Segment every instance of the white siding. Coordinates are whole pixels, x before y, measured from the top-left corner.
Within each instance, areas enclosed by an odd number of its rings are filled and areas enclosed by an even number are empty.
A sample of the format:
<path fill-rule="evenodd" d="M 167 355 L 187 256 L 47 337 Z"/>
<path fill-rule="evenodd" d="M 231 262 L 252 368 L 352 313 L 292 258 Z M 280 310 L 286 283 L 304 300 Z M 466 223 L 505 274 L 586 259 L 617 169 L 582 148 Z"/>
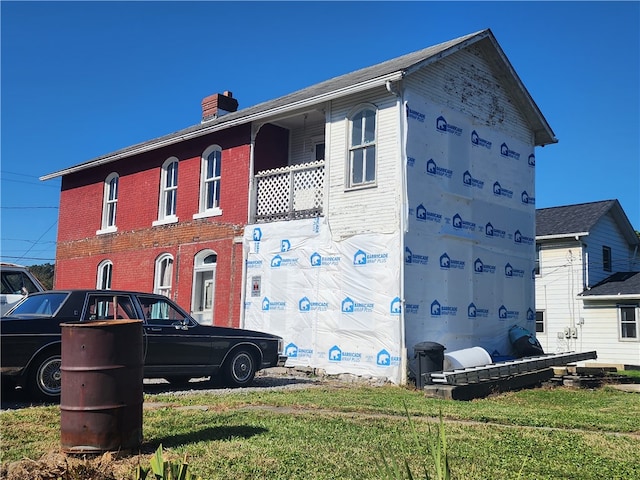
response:
<path fill-rule="evenodd" d="M 433 101 L 478 119 L 485 125 L 503 132 L 525 143 L 533 144 L 533 133 L 502 87 L 500 79 L 494 75 L 488 62 L 484 59 L 476 46 L 471 46 L 449 56 L 443 60 L 435 63 L 408 77 L 407 85 Z"/>
<path fill-rule="evenodd" d="M 605 278 L 616 272 L 631 271 L 631 261 L 632 251 L 629 245 L 619 230 L 617 224 L 610 214 L 603 217 L 589 233 L 585 240 L 587 244 L 587 250 L 589 254 L 589 286 L 593 286 Z M 611 248 L 612 264 L 612 268 L 610 272 L 603 271 L 603 264 L 602 247 L 607 246 Z"/>
<path fill-rule="evenodd" d="M 330 162 L 328 166 L 329 184 L 328 215 L 334 239 L 340 239 L 363 233 L 399 233 L 401 191 L 400 183 L 399 132 L 398 126 L 399 116 L 396 106 L 396 98 L 387 92 L 385 88 L 380 88 L 374 92 L 352 96 L 332 102 L 329 130 L 330 139 L 327 144 Z M 370 103 L 378 107 L 377 128 L 377 183 L 375 187 L 347 191 L 348 137 L 348 124 L 347 117 L 354 107 L 363 103 Z"/>
<path fill-rule="evenodd" d="M 324 138 L 325 132 L 325 123 L 316 123 L 307 125 L 290 131 L 290 150 L 289 161 L 290 165 L 294 165 L 316 161 L 314 148 L 315 139 L 320 138 Z"/>

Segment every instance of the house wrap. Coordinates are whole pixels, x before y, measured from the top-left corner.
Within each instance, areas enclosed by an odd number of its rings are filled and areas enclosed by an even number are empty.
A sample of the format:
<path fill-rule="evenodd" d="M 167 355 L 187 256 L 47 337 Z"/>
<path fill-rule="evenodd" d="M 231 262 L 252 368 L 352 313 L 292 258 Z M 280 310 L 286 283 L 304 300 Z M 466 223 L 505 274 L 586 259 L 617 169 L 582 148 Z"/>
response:
<path fill-rule="evenodd" d="M 56 287 L 132 288 L 162 292 L 176 300 L 202 322 L 264 330 L 284 337 L 290 366 L 313 366 L 334 373 L 369 375 L 404 383 L 414 344 L 428 340 L 443 344 L 449 351 L 478 345 L 499 356 L 511 353 L 507 330 L 515 323 L 535 331 L 534 277 L 535 249 L 535 147 L 558 141 L 490 31 L 484 30 L 316 84 L 278 99 L 240 110 L 230 91 L 204 99 L 202 123 L 169 135 L 138 144 L 42 177 L 63 177 L 56 263 Z"/>

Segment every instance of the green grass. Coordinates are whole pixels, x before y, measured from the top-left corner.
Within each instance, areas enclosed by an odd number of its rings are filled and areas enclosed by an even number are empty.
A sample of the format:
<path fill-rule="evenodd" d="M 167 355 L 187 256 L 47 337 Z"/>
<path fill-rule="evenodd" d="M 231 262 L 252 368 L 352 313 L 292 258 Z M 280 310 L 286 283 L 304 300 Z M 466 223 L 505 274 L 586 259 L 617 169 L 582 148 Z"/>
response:
<path fill-rule="evenodd" d="M 143 419 L 144 441 L 143 450 L 150 455 L 161 442 L 167 453 L 180 458 L 188 453 L 191 471 L 206 479 L 380 479 L 376 461 L 381 453 L 402 463 L 406 458 L 414 474 L 426 471 L 433 477 L 432 460 L 426 449 L 430 436 L 435 434 L 440 410 L 444 418 L 449 460 L 453 478 L 464 479 L 617 479 L 640 478 L 640 398 L 637 394 L 621 392 L 606 388 L 590 391 L 561 388 L 526 390 L 469 402 L 448 401 L 426 398 L 420 392 L 398 387 L 345 387 L 226 395 L 146 396 L 145 402 L 166 402 L 167 406 L 145 409 Z M 49 450 L 59 448 L 59 407 L 36 407 L 1 413 L 2 445 L 0 456 L 3 463 L 24 458 L 38 459 Z M 424 451 L 416 451 L 404 404 L 419 438 L 424 439 Z"/>

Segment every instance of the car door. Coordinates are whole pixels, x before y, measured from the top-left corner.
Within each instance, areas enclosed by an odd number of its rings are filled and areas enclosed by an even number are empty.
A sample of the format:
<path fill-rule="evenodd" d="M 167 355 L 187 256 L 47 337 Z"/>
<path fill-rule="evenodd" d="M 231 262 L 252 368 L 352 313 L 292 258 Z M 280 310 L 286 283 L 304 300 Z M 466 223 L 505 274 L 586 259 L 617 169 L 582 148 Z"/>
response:
<path fill-rule="evenodd" d="M 161 374 L 180 374 L 185 375 L 198 373 L 198 369 L 210 364 L 211 356 L 211 340 L 208 336 L 200 334 L 196 324 L 183 312 L 176 307 L 169 299 L 159 296 L 138 295 L 138 299 L 145 318 L 145 370 L 152 373 Z"/>

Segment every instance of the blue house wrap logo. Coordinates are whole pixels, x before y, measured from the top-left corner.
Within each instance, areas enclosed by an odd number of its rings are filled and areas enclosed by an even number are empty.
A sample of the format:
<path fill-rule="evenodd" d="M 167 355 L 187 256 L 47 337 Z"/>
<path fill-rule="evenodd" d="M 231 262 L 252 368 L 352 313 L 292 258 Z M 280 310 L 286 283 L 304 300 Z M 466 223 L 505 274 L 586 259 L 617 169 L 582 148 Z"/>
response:
<path fill-rule="evenodd" d="M 469 304 L 467 311 L 467 316 L 472 319 L 475 318 L 484 318 L 488 317 L 489 310 L 484 308 L 478 308 L 473 302 Z"/>
<path fill-rule="evenodd" d="M 491 274 L 495 274 L 496 269 L 495 265 L 490 265 L 486 264 L 479 258 L 477 258 L 474 263 L 474 272 L 478 274 L 482 274 L 484 273 Z"/>
<path fill-rule="evenodd" d="M 485 139 L 482 139 L 474 129 L 471 133 L 471 141 L 472 145 L 479 147 L 483 147 L 490 150 L 492 145 L 492 142 Z"/>
<path fill-rule="evenodd" d="M 442 215 L 438 213 L 429 211 L 425 208 L 423 204 L 420 204 L 416 209 L 416 216 L 417 220 L 425 222 L 430 222 L 441 223 L 442 219 Z"/>
<path fill-rule="evenodd" d="M 282 252 L 286 252 L 290 250 L 291 246 L 290 241 L 287 239 L 283 239 L 281 242 L 281 247 L 280 251 Z"/>
<path fill-rule="evenodd" d="M 315 252 L 310 256 L 310 263 L 312 267 L 319 267 L 323 266 L 336 265 L 340 262 L 341 258 L 340 256 L 328 256 L 322 257 L 319 253 Z"/>
<path fill-rule="evenodd" d="M 370 254 L 363 251 L 359 249 L 354 255 L 353 260 L 353 264 L 357 266 L 364 266 L 369 264 L 382 263 L 386 263 L 388 259 L 388 253 L 378 253 Z"/>
<path fill-rule="evenodd" d="M 436 130 L 443 133 L 447 133 L 452 134 L 456 136 L 459 136 L 463 133 L 461 128 L 451 124 L 450 125 L 442 115 L 436 119 Z"/>
<path fill-rule="evenodd" d="M 407 103 L 406 105 L 406 110 L 407 118 L 410 119 L 416 120 L 421 123 L 424 123 L 426 115 L 416 110 L 411 109 Z"/>
<path fill-rule="evenodd" d="M 531 167 L 535 167 L 535 158 L 534 154 L 530 154 L 528 158 L 528 165 Z"/>
<path fill-rule="evenodd" d="M 513 191 L 503 187 L 498 181 L 496 181 L 493 186 L 493 193 L 495 196 L 509 198 L 510 200 L 513 196 Z"/>
<path fill-rule="evenodd" d="M 488 222 L 485 227 L 485 235 L 488 237 L 501 238 L 505 238 L 506 232 L 503 230 L 497 228 L 490 222 Z"/>
<path fill-rule="evenodd" d="M 313 354 L 313 350 L 309 349 L 299 348 L 295 343 L 289 343 L 285 348 L 285 355 L 289 358 L 310 358 Z"/>
<path fill-rule="evenodd" d="M 293 343 L 289 343 L 285 348 L 285 355 L 290 358 L 297 358 L 298 354 L 298 346 Z"/>
<path fill-rule="evenodd" d="M 410 247 L 405 246 L 405 264 L 410 265 L 427 265 L 428 263 L 429 257 L 426 255 L 415 254 L 408 248 Z"/>
<path fill-rule="evenodd" d="M 275 255 L 272 259 L 270 264 L 272 268 L 289 267 L 295 266 L 298 262 L 298 258 L 284 258 L 279 255 Z"/>
<path fill-rule="evenodd" d="M 498 317 L 500 321 L 509 319 L 513 320 L 519 318 L 519 312 L 514 310 L 510 310 L 508 309 L 503 305 L 501 305 L 498 310 Z"/>
<path fill-rule="evenodd" d="M 379 366 L 390 366 L 391 364 L 391 357 L 388 351 L 384 349 L 379 352 L 378 353 L 376 359 L 376 364 Z"/>
<path fill-rule="evenodd" d="M 262 237 L 262 232 L 260 228 L 259 227 L 255 227 L 253 231 L 253 235 L 252 236 L 254 241 L 260 241 Z"/>
<path fill-rule="evenodd" d="M 329 349 L 328 356 L 329 356 L 328 360 L 332 362 L 350 362 L 359 363 L 361 359 L 362 354 L 358 352 L 347 352 L 343 351 L 336 345 L 335 345 Z"/>
<path fill-rule="evenodd" d="M 278 310 L 282 311 L 286 309 L 286 302 L 282 301 L 271 301 L 268 297 L 264 297 L 262 301 L 262 310 L 265 311 L 271 311 Z"/>
<path fill-rule="evenodd" d="M 523 191 L 521 195 L 521 202 L 526 205 L 526 204 L 531 205 L 535 205 L 535 197 L 531 197 L 526 191 Z"/>
<path fill-rule="evenodd" d="M 341 309 L 342 313 L 368 312 L 372 312 L 374 308 L 374 303 L 368 303 L 356 302 L 347 296 L 341 303 Z"/>
<path fill-rule="evenodd" d="M 453 269 L 457 269 L 464 270 L 465 266 L 465 261 L 461 260 L 453 259 L 445 252 L 440 257 L 439 264 L 440 262 L 440 268 L 446 270 Z"/>
<path fill-rule="evenodd" d="M 512 158 L 519 161 L 520 155 L 521 154 L 517 152 L 510 149 L 509 148 L 506 143 L 502 143 L 500 150 L 500 153 L 503 157 Z"/>
<path fill-rule="evenodd" d="M 530 307 L 527 311 L 527 321 L 531 322 L 535 320 L 535 314 L 531 308 Z"/>
<path fill-rule="evenodd" d="M 484 185 L 484 181 L 474 178 L 468 170 L 464 172 L 463 177 L 463 184 L 466 186 L 481 189 L 483 189 Z"/>
<path fill-rule="evenodd" d="M 400 314 L 402 310 L 401 301 L 399 297 L 396 297 L 391 301 L 390 306 L 390 313 L 393 315 L 398 315 Z"/>
<path fill-rule="evenodd" d="M 533 245 L 535 239 L 532 237 L 527 236 L 523 235 L 522 234 L 519 230 L 516 230 L 513 236 L 514 240 L 514 242 L 518 244 L 529 245 Z"/>
<path fill-rule="evenodd" d="M 474 222 L 464 221 L 460 215 L 461 214 L 455 214 L 451 221 L 452 225 L 455 229 L 464 230 L 475 231 L 476 225 Z"/>
<path fill-rule="evenodd" d="M 510 278 L 523 278 L 524 276 L 524 270 L 515 268 L 509 263 L 507 263 L 504 268 L 505 276 L 505 277 Z"/>
<path fill-rule="evenodd" d="M 409 303 L 405 304 L 405 313 L 408 314 L 417 315 L 419 312 L 419 304 L 407 304 Z"/>
<path fill-rule="evenodd" d="M 300 312 L 308 312 L 313 310 L 320 311 L 326 311 L 328 308 L 328 302 L 315 302 L 308 299 L 310 298 L 306 297 L 301 298 L 298 303 Z"/>
<path fill-rule="evenodd" d="M 413 157 L 409 157 L 411 156 L 407 157 L 407 166 L 410 167 L 414 167 L 415 165 L 416 159 Z"/>
<path fill-rule="evenodd" d="M 431 317 L 452 316 L 457 316 L 457 307 L 453 306 L 449 306 L 443 305 L 436 299 L 431 303 L 430 309 Z"/>
<path fill-rule="evenodd" d="M 354 304 L 353 300 L 348 297 L 347 297 L 342 301 L 342 305 L 341 310 L 344 313 L 353 313 L 354 311 Z"/>
<path fill-rule="evenodd" d="M 261 268 L 263 263 L 262 260 L 247 260 L 246 263 L 247 269 L 252 269 Z"/>
<path fill-rule="evenodd" d="M 434 159 L 427 160 L 426 169 L 426 173 L 432 176 L 440 177 L 445 178 L 451 178 L 454 172 L 450 169 L 439 167 L 436 163 Z"/>

